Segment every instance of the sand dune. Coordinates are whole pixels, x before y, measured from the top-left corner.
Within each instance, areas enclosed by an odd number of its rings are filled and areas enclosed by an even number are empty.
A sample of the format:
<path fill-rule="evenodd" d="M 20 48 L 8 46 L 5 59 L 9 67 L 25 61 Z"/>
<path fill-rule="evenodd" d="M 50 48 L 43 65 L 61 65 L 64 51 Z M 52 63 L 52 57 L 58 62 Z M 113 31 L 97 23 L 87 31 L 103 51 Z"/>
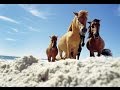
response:
<path fill-rule="evenodd" d="M 99 57 L 91 58 L 89 57 L 85 59 L 78 60 L 70 59 L 53 62 L 50 62 L 39 60 L 31 56 L 27 57 L 24 57 L 16 60 L 10 61 L 0 60 L 0 87 L 13 87 L 11 86 L 18 87 L 111 87 L 109 86 L 115 87 L 119 87 L 120 85 L 120 58 L 104 57 L 103 56 Z"/>

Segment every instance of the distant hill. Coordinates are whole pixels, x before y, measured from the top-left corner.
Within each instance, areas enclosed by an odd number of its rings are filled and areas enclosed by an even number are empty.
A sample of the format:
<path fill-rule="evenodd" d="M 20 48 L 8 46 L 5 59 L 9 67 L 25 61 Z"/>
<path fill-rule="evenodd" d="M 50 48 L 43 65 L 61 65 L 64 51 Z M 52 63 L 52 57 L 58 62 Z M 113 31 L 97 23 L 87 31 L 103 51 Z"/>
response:
<path fill-rule="evenodd" d="M 7 59 L 12 60 L 17 58 L 21 58 L 20 57 L 14 56 L 12 56 L 0 55 L 0 59 Z"/>

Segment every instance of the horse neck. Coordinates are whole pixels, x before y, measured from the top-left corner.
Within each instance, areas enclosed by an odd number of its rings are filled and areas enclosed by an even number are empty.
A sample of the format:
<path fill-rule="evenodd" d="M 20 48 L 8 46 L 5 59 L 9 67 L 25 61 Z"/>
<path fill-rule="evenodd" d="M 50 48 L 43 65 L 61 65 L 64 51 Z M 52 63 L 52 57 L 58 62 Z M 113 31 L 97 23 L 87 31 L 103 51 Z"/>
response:
<path fill-rule="evenodd" d="M 91 37 L 91 40 L 96 41 L 100 41 L 102 39 L 100 35 L 98 38 L 98 39 L 93 38 L 95 37 Z"/>
<path fill-rule="evenodd" d="M 76 17 L 74 17 L 72 24 L 71 22 L 72 29 L 72 33 L 76 33 L 74 34 L 78 33 L 79 35 L 79 27 L 80 25 Z"/>
<path fill-rule="evenodd" d="M 56 47 L 56 43 L 57 45 L 56 41 L 55 43 L 52 47 L 52 42 L 50 42 L 49 48 L 52 48 Z"/>
<path fill-rule="evenodd" d="M 88 32 L 88 38 L 91 38 L 91 29 L 89 25 Z"/>

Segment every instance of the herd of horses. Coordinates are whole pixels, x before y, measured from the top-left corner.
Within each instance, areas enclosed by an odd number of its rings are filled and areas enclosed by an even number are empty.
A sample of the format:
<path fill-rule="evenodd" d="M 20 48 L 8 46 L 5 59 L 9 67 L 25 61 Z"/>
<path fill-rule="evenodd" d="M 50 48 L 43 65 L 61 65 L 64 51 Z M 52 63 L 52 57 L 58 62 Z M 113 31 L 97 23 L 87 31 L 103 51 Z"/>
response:
<path fill-rule="evenodd" d="M 87 30 L 86 26 L 88 18 L 88 11 L 84 10 L 82 10 L 78 12 L 73 12 L 75 16 L 74 17 L 67 31 L 60 39 L 58 43 L 58 47 L 57 44 L 57 39 L 58 37 L 54 35 L 49 37 L 51 38 L 51 41 L 49 46 L 46 50 L 46 52 L 48 59 L 49 62 L 55 62 L 56 58 L 57 54 L 58 56 L 58 51 L 59 53 L 60 59 L 64 59 L 71 58 L 76 59 L 76 56 L 79 61 L 80 54 L 82 50 L 82 48 L 85 44 L 85 36 L 88 31 L 88 40 L 86 44 L 86 46 L 90 53 L 90 57 L 95 57 L 94 52 L 97 52 L 97 56 L 100 56 L 101 54 L 105 56 L 112 56 L 111 50 L 109 49 L 104 49 L 105 45 L 105 43 L 103 39 L 101 37 L 99 31 L 100 33 L 100 21 L 99 19 L 95 19 L 92 21 L 87 23 L 89 23 L 89 26 Z M 64 56 L 62 56 L 63 54 L 64 51 Z"/>

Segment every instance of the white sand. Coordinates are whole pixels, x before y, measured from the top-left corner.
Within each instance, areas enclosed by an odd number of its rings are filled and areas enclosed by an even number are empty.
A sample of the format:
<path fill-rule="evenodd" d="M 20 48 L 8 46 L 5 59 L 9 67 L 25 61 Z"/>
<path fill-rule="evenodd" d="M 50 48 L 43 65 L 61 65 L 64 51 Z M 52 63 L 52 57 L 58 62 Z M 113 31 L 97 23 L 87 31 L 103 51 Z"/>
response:
<path fill-rule="evenodd" d="M 11 86 L 18 87 L 111 87 L 109 86 L 115 87 L 119 87 L 120 85 L 120 58 L 111 58 L 113 57 L 108 58 L 101 56 L 102 57 L 90 58 L 90 57 L 83 60 L 83 59 L 78 61 L 78 60 L 70 59 L 53 62 L 44 61 L 38 60 L 31 56 L 32 57 L 26 57 L 22 58 L 12 61 L 6 61 L 0 60 L 0 87 L 13 87 Z"/>

